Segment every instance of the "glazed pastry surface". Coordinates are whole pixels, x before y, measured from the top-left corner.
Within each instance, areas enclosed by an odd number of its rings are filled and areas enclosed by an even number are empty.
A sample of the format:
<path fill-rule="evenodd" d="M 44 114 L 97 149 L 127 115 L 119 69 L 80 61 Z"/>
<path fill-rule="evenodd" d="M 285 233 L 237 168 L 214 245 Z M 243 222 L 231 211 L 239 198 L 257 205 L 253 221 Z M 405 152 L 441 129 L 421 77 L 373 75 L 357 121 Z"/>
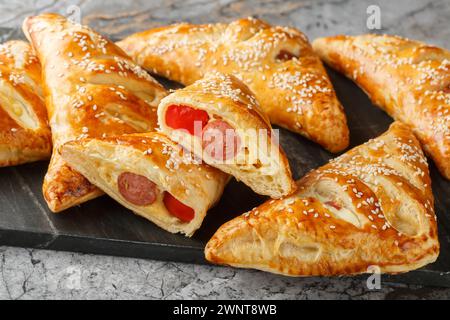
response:
<path fill-rule="evenodd" d="M 261 109 L 259 103 L 247 86 L 234 76 L 220 73 L 209 73 L 202 79 L 183 89 L 178 90 L 163 99 L 158 109 L 158 121 L 162 131 L 207 163 L 233 176 L 238 180 L 244 182 L 257 193 L 275 198 L 290 194 L 296 189 L 287 158 L 279 145 L 279 141 L 268 120 Z M 199 126 L 195 128 L 199 132 L 189 132 L 186 128 L 196 121 Z"/>
<path fill-rule="evenodd" d="M 246 18 L 226 24 L 219 23 L 215 24 L 197 25 L 185 23 L 150 30 L 131 35 L 117 44 L 135 60 L 145 68 L 157 74 L 188 85 L 204 77 L 207 73 L 216 71 L 228 74 L 232 74 L 244 82 L 253 92 L 272 123 L 298 133 L 320 144 L 331 152 L 340 152 L 348 146 L 349 136 L 345 115 L 319 57 L 314 53 L 305 35 L 294 28 L 272 26 L 258 19 Z"/>
<path fill-rule="evenodd" d="M 87 27 L 74 23 L 59 15 L 53 14 L 44 14 L 27 18 L 23 25 L 24 32 L 34 48 L 41 63 L 43 84 L 46 102 L 53 139 L 54 151 L 43 187 L 44 197 L 52 211 L 58 212 L 101 195 L 102 192 L 64 162 L 57 151 L 60 146 L 68 141 L 88 137 L 96 137 L 150 131 L 156 127 L 156 108 L 161 98 L 166 95 L 166 90 L 141 68 L 137 65 L 118 47 L 106 38 Z"/>
<path fill-rule="evenodd" d="M 50 133 L 40 80 L 41 74 L 41 68 L 38 60 L 29 44 L 22 41 L 10 41 L 0 45 L 0 167 L 16 165 L 50 158 L 52 146 Z"/>
<path fill-rule="evenodd" d="M 190 237 L 199 228 L 209 208 L 213 206 L 220 198 L 229 177 L 218 170 L 200 162 L 187 153 L 177 144 L 161 133 L 153 132 L 105 138 L 90 139 L 90 138 L 69 142 L 60 149 L 63 159 L 90 181 L 114 199 L 137 214 L 153 222 L 162 228 L 173 233 L 182 233 Z M 183 207 L 180 212 L 179 202 L 192 209 L 191 211 Z M 175 207 L 171 203 L 176 202 Z"/>
<path fill-rule="evenodd" d="M 395 119 L 404 122 L 410 126 L 422 144 L 423 149 L 434 161 L 443 176 L 450 180 L 450 51 L 423 43 L 395 36 L 383 35 L 363 35 L 359 36 L 340 36 L 317 39 L 313 44 L 315 50 L 325 62 L 356 82 L 369 96 L 374 104 L 379 106 Z"/>
<path fill-rule="evenodd" d="M 322 167 L 312 171 L 298 182 L 298 190 L 294 195 L 278 200 L 272 200 L 224 224 L 207 244 L 205 251 L 206 259 L 214 263 L 256 269 L 293 276 L 345 275 L 373 272 L 369 267 L 376 266 L 382 273 L 400 273 L 419 268 L 436 260 L 439 253 L 439 246 L 431 183 L 426 159 L 414 134 L 405 124 L 396 121 L 383 135 L 351 150 Z"/>

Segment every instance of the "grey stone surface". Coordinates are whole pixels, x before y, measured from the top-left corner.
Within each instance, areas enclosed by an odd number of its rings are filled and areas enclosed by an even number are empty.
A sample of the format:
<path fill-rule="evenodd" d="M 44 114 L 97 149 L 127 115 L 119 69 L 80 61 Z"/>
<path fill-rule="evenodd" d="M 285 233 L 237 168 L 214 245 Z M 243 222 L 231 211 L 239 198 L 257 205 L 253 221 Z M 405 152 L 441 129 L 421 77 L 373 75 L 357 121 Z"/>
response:
<path fill-rule="evenodd" d="M 124 258 L 6 247 L 0 247 L 0 298 L 9 299 L 219 299 L 361 299 L 406 298 L 422 299 L 441 298 L 449 299 L 450 289 L 430 288 L 402 285 L 391 286 L 382 282 L 380 290 L 367 290 L 366 279 L 324 278 L 291 278 L 250 270 L 242 270 L 219 267 Z"/>
<path fill-rule="evenodd" d="M 289 278 L 256 271 L 145 260 L 5 247 L 0 247 L 0 299 L 88 299 L 92 298 L 113 299 L 221 299 L 334 299 L 431 298 L 450 299 L 450 289 L 432 288 L 416 286 L 382 284 L 381 290 L 368 290 L 364 278 Z M 341 33 L 355 34 L 368 32 L 366 25 L 366 10 L 369 5 L 378 5 L 381 10 L 382 29 L 378 32 L 397 34 L 450 48 L 450 30 L 447 25 L 450 20 L 450 0 L 425 1 L 421 0 L 381 1 L 370 0 L 286 1 L 269 0 L 265 1 L 210 1 L 204 0 L 172 1 L 97 1 L 93 0 L 67 1 L 18 1 L 0 0 L 0 27 L 19 27 L 25 16 L 42 12 L 57 12 L 66 14 L 71 5 L 79 6 L 82 21 L 102 32 L 116 38 L 122 37 L 132 30 L 139 30 L 183 20 L 197 23 L 219 21 L 228 21 L 237 17 L 253 15 L 263 18 L 273 23 L 296 26 L 304 31 L 310 38 Z"/>
<path fill-rule="evenodd" d="M 446 0 L 292 0 L 275 0 L 221 0 L 217 1 L 205 0 L 140 0 L 136 1 L 110 0 L 69 0 L 65 1 L 45 0 L 24 0 L 20 1 L 0 0 L 0 27 L 19 27 L 26 16 L 42 12 L 56 12 L 67 15 L 77 5 L 83 23 L 88 24 L 100 32 L 120 38 L 131 31 L 142 30 L 179 21 L 199 23 L 222 21 L 229 21 L 238 17 L 253 16 L 265 19 L 272 23 L 295 26 L 301 29 L 312 39 L 317 37 L 342 33 L 350 34 L 368 33 L 366 25 L 368 5 L 377 5 L 381 11 L 381 32 L 401 35 L 446 47 L 450 46 L 450 30 L 448 23 L 450 16 L 450 2 Z"/>

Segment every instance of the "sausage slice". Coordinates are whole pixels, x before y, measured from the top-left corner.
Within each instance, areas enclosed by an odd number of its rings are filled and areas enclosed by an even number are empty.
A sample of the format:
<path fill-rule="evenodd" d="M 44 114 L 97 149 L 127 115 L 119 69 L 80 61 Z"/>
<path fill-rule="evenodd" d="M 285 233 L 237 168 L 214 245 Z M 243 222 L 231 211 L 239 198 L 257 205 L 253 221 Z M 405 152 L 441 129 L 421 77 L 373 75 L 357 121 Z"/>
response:
<path fill-rule="evenodd" d="M 225 160 L 232 159 L 237 153 L 240 147 L 241 141 L 234 128 L 226 122 L 222 120 L 215 120 L 211 121 L 204 127 L 202 135 L 202 145 L 205 152 L 211 157 L 216 160 Z"/>
<path fill-rule="evenodd" d="M 152 204 L 156 199 L 158 190 L 156 184 L 151 181 L 144 176 L 128 172 L 124 172 L 119 175 L 118 180 L 118 188 L 121 195 L 129 202 L 135 205 L 140 206 L 147 206 Z"/>

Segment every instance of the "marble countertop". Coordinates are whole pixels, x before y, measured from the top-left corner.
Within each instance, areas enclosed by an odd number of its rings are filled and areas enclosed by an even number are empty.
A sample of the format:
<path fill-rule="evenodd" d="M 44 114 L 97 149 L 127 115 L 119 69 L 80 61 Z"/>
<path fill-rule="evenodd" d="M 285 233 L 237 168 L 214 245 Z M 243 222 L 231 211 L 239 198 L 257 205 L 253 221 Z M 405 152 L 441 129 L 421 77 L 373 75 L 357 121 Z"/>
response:
<path fill-rule="evenodd" d="M 0 247 L 0 299 L 87 299 L 91 298 L 110 299 L 328 299 L 438 298 L 450 299 L 450 289 L 425 287 L 409 285 L 394 285 L 382 282 L 380 290 L 368 290 L 365 278 L 289 278 L 251 270 L 242 270 L 220 267 L 83 254 L 7 247 Z M 375 32 L 397 34 L 450 48 L 450 30 L 447 25 L 450 18 L 450 2 L 446 0 L 425 0 L 378 1 L 374 0 L 286 1 L 267 0 L 263 1 L 226 0 L 220 1 L 197 0 L 141 1 L 126 2 L 117 0 L 105 2 L 98 0 L 65 1 L 35 0 L 14 1 L 0 0 L 0 27 L 20 27 L 23 17 L 41 12 L 75 13 L 80 15 L 82 22 L 90 25 L 101 32 L 117 38 L 129 33 L 131 29 L 144 29 L 183 20 L 197 23 L 217 21 L 228 21 L 238 17 L 253 15 L 277 24 L 297 26 L 311 38 L 341 33 L 354 34 L 369 32 L 366 25 L 368 5 L 378 5 L 381 13 L 381 29 Z"/>

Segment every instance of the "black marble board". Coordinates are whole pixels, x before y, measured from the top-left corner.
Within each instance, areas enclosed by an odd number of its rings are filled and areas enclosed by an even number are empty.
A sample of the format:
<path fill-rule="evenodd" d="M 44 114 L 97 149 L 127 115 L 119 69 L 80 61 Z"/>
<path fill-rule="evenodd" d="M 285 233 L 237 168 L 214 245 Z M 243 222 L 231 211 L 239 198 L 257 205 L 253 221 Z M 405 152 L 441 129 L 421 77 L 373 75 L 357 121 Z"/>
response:
<path fill-rule="evenodd" d="M 233 180 L 229 183 L 219 204 L 209 212 L 200 230 L 191 238 L 169 233 L 142 218 L 137 216 L 108 197 L 104 196 L 59 214 L 50 213 L 40 191 L 48 162 L 39 162 L 10 168 L 0 168 L 0 245 L 6 245 L 122 256 L 192 263 L 206 263 L 203 254 L 204 245 L 221 224 L 263 202 L 265 198 L 255 194 L 246 186 Z M 441 177 L 433 163 L 429 160 L 438 222 L 441 251 L 438 260 L 422 269 L 396 276 L 383 276 L 383 281 L 450 287 L 450 206 L 450 182 Z M 327 69 L 340 99 L 345 109 L 351 134 L 351 147 L 358 145 L 384 132 L 393 120 L 382 111 L 372 105 L 365 93 L 352 82 L 334 71 Z M 281 143 L 288 156 L 294 176 L 297 180 L 310 170 L 324 164 L 335 155 L 329 153 L 319 146 L 294 133 L 280 128 Z M 20 30 L 0 28 L 0 42 L 12 39 L 23 38 Z M 174 88 L 178 85 L 159 78 L 167 87 Z"/>

